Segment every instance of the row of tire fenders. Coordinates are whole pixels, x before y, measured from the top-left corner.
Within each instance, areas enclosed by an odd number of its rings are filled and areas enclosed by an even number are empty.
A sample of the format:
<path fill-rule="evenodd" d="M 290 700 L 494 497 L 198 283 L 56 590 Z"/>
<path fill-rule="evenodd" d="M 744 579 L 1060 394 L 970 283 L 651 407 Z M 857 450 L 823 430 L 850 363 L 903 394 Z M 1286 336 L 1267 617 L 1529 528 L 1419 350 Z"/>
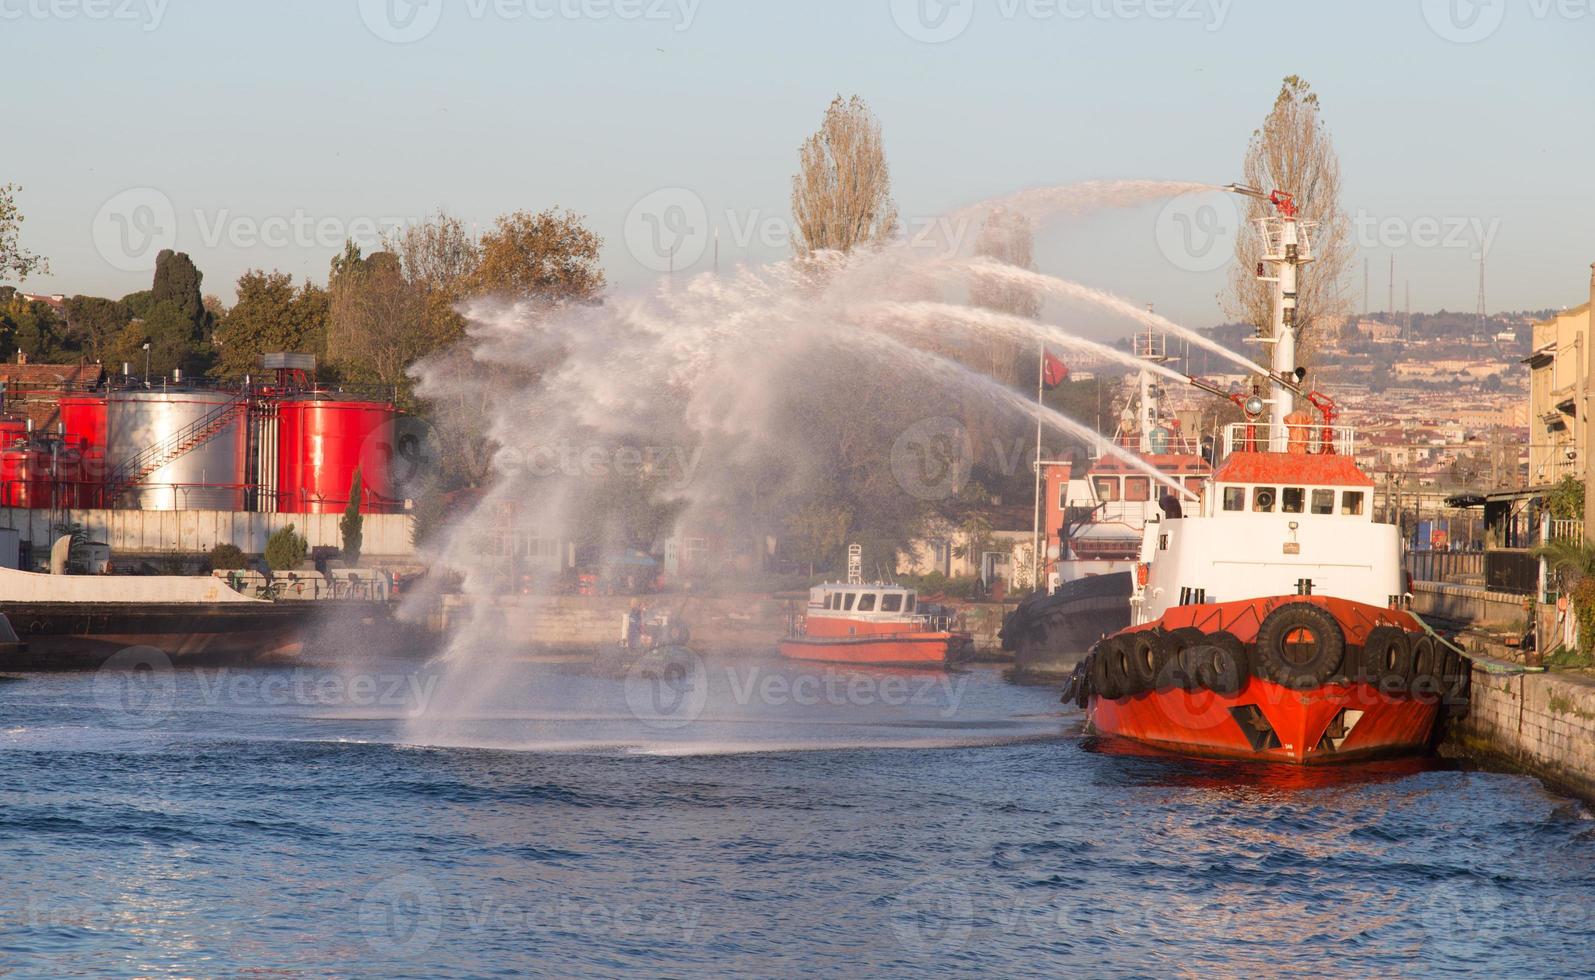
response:
<path fill-rule="evenodd" d="M 1328 686 L 1369 685 L 1388 697 L 1404 696 L 1444 704 L 1454 709 L 1465 705 L 1471 673 L 1469 662 L 1429 632 L 1408 632 L 1394 625 L 1375 625 L 1360 645 L 1350 644 L 1337 619 L 1317 604 L 1291 601 L 1273 610 L 1259 626 L 1255 642 L 1248 644 L 1226 631 L 1209 633 L 1193 626 L 1167 630 L 1160 627 L 1116 634 L 1099 642 L 1066 683 L 1062 700 L 1086 708 L 1092 696 L 1116 700 L 1164 690 L 1205 691 L 1228 697 L 1240 694 L 1254 677 L 1294 691 L 1309 691 Z"/>

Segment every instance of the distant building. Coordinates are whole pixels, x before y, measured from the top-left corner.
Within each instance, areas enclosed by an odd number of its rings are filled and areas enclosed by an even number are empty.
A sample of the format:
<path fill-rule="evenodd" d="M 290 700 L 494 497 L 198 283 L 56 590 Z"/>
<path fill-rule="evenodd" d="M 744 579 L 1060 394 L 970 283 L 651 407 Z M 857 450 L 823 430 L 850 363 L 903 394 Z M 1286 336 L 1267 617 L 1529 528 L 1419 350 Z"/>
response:
<path fill-rule="evenodd" d="M 1387 323 L 1381 321 L 1364 319 L 1357 322 L 1356 327 L 1357 332 L 1367 339 L 1375 341 L 1393 341 L 1399 339 L 1401 331 L 1399 325 Z"/>
<path fill-rule="evenodd" d="M 1580 460 L 1585 420 L 1580 417 L 1579 405 L 1588 382 L 1583 367 L 1588 359 L 1587 349 L 1590 321 L 1590 305 L 1586 303 L 1533 325 L 1533 353 L 1524 361 L 1530 368 L 1529 416 L 1529 485 L 1534 488 L 1553 485 L 1566 475 L 1583 476 L 1584 468 Z"/>

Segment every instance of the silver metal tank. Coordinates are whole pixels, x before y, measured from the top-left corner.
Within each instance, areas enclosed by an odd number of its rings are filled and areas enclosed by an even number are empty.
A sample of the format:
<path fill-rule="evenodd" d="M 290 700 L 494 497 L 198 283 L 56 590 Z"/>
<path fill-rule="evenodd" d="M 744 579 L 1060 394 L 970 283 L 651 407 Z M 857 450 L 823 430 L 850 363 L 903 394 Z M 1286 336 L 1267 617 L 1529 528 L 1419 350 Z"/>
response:
<path fill-rule="evenodd" d="M 141 455 L 145 464 L 162 463 L 119 498 L 118 504 L 146 510 L 243 510 L 245 498 L 247 439 L 247 412 L 241 408 L 228 416 L 214 415 L 238 399 L 228 392 L 172 389 L 115 391 L 108 395 L 106 478 L 109 483 L 120 472 L 144 468 L 137 463 Z M 174 457 L 172 453 L 208 429 L 207 418 L 221 423 L 211 435 Z"/>

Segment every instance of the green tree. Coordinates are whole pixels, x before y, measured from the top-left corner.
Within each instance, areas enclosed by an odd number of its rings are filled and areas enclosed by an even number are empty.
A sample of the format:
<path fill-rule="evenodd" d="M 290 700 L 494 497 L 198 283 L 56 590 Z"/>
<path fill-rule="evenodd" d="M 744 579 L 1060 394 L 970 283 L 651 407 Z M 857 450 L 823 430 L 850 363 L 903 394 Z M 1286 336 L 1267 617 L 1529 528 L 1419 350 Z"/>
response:
<path fill-rule="evenodd" d="M 1577 477 L 1568 474 L 1546 495 L 1545 502 L 1555 520 L 1582 520 L 1585 512 L 1585 497 L 1586 489 L 1584 481 Z"/>
<path fill-rule="evenodd" d="M 130 364 L 135 375 L 142 376 L 146 362 L 143 344 L 150 344 L 147 365 L 152 379 L 168 375 L 176 368 L 195 369 L 199 360 L 199 349 L 192 336 L 192 325 L 179 308 L 170 302 L 161 302 L 151 306 L 146 316 L 129 322 L 109 351 L 112 364 L 124 362 Z"/>
<path fill-rule="evenodd" d="M 846 100 L 839 94 L 827 109 L 821 128 L 800 147 L 800 172 L 793 177 L 792 209 L 798 225 L 793 244 L 804 255 L 821 249 L 848 252 L 859 245 L 884 243 L 896 233 L 899 213 L 891 198 L 891 179 L 884 151 L 880 122 L 858 95 Z"/>
<path fill-rule="evenodd" d="M 63 353 L 65 326 L 52 307 L 45 303 L 27 300 L 11 287 L 4 287 L 0 292 L 0 336 L 37 362 L 48 362 Z"/>
<path fill-rule="evenodd" d="M 400 259 L 391 252 L 378 252 L 363 258 L 352 242 L 335 261 L 328 289 L 327 348 L 328 360 L 352 379 L 407 388 L 410 381 L 406 370 L 416 359 L 433 349 L 425 340 L 422 327 L 422 302 L 418 291 L 405 279 Z"/>
<path fill-rule="evenodd" d="M 296 533 L 295 525 L 290 524 L 270 535 L 267 541 L 264 557 L 269 567 L 275 571 L 286 571 L 297 569 L 303 562 L 308 552 L 308 542 L 301 536 Z"/>
<path fill-rule="evenodd" d="M 360 510 L 360 505 L 363 487 L 361 469 L 357 466 L 352 478 L 349 499 L 339 525 L 344 559 L 352 565 L 358 565 L 363 545 L 363 520 Z"/>
<path fill-rule="evenodd" d="M 15 278 L 19 283 L 35 272 L 48 272 L 48 265 L 46 260 L 23 249 L 20 242 L 20 229 L 24 219 L 15 203 L 14 195 L 20 188 L 10 184 L 0 185 L 0 280 Z"/>
<path fill-rule="evenodd" d="M 202 287 L 203 276 L 187 254 L 167 249 L 158 254 L 151 292 L 151 304 L 156 305 L 164 302 L 172 304 L 191 325 L 191 339 L 197 341 L 208 340 L 213 328 L 211 318 L 204 305 Z"/>
<path fill-rule="evenodd" d="M 212 372 L 222 377 L 237 379 L 260 370 L 260 355 L 277 352 L 308 353 L 324 356 L 328 302 L 326 291 L 308 282 L 296 291 L 291 274 L 250 270 L 238 279 L 238 300 L 218 327 L 214 336 L 219 358 Z"/>
<path fill-rule="evenodd" d="M 110 299 L 78 295 L 65 301 L 70 340 L 91 360 L 104 361 L 132 317 L 132 313 L 125 303 Z"/>
<path fill-rule="evenodd" d="M 494 295 L 551 306 L 596 301 L 606 287 L 605 275 L 598 261 L 604 240 L 586 227 L 581 216 L 571 211 L 550 208 L 536 214 L 520 211 L 499 217 L 494 228 L 482 237 L 479 265 L 474 276 L 473 292 L 480 295 Z"/>
<path fill-rule="evenodd" d="M 245 554 L 237 546 L 230 543 L 222 543 L 215 546 L 210 553 L 209 560 L 212 569 L 218 571 L 241 570 L 247 568 L 247 560 Z"/>

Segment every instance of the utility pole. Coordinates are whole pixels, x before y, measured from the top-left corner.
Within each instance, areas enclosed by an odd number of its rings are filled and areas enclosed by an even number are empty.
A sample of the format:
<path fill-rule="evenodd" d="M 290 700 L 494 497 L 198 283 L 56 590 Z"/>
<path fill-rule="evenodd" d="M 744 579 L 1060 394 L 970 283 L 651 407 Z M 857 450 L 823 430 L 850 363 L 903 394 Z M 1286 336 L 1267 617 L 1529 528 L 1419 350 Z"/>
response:
<path fill-rule="evenodd" d="M 1046 349 L 1044 343 L 1040 350 L 1038 360 L 1036 451 L 1034 462 L 1035 478 L 1035 495 L 1033 513 L 1034 522 L 1032 548 L 1032 591 L 1042 591 L 1039 575 L 1043 566 L 1040 558 L 1043 508 L 1042 495 L 1043 482 L 1042 475 L 1042 410 L 1044 406 L 1044 399 L 1046 368 Z"/>
<path fill-rule="evenodd" d="M 1390 260 L 1390 271 L 1389 275 L 1387 313 L 1390 324 L 1396 324 L 1394 297 L 1395 257 L 1392 253 Z"/>

